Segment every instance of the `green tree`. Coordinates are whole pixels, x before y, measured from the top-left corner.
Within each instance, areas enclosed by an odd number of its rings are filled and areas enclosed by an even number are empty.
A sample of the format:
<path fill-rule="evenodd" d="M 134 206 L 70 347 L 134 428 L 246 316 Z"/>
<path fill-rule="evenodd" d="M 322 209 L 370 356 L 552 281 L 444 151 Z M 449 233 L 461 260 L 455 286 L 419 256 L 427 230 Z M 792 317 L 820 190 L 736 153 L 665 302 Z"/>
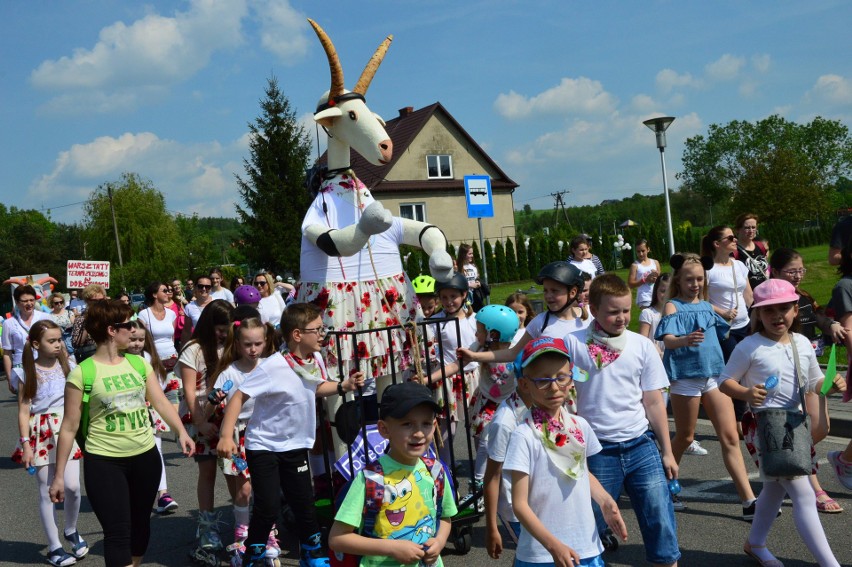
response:
<path fill-rule="evenodd" d="M 246 180 L 236 176 L 240 195 L 245 205 L 237 207 L 238 215 L 243 224 L 244 255 L 255 265 L 277 272 L 296 271 L 299 264 L 302 220 L 312 200 L 303 186 L 311 148 L 308 137 L 288 99 L 279 88 L 277 78 L 268 79 L 264 99 L 260 101 L 261 115 L 248 125 L 251 136 L 250 159 L 244 160 Z"/>
<path fill-rule="evenodd" d="M 92 194 L 84 206 L 85 218 L 85 237 L 88 244 L 88 256 L 94 260 L 106 260 L 111 262 L 110 280 L 111 289 L 140 288 L 157 279 L 165 280 L 174 276 L 176 270 L 181 266 L 186 254 L 186 249 L 174 220 L 167 211 L 162 193 L 153 186 L 152 182 L 134 173 L 124 173 L 118 182 L 101 184 Z M 114 232 L 109 193 L 111 188 L 124 268 L 120 267 Z"/>
<path fill-rule="evenodd" d="M 513 241 L 509 238 L 507 238 L 505 247 L 506 263 L 506 281 L 516 281 L 519 279 L 518 272 L 518 265 L 516 253 Z"/>
<path fill-rule="evenodd" d="M 523 235 L 517 240 L 517 254 L 518 280 L 526 280 L 530 279 L 531 275 L 529 267 L 529 261 L 527 253 L 526 244 Z M 533 273 L 537 274 L 537 271 Z"/>
<path fill-rule="evenodd" d="M 483 244 L 484 252 L 484 265 L 487 269 L 488 277 L 489 282 L 494 281 L 500 281 L 494 279 L 496 274 L 495 259 L 493 249 L 490 241 L 486 239 Z"/>
<path fill-rule="evenodd" d="M 0 248 L 0 281 L 4 281 L 10 277 L 27 275 L 47 272 L 60 281 L 64 279 L 65 270 L 63 265 L 60 273 L 52 272 L 57 252 L 56 226 L 40 212 L 33 210 L 25 210 L 14 207 L 7 209 L 5 205 L 0 204 L 0 236 L 4 245 Z"/>
<path fill-rule="evenodd" d="M 500 283 L 509 281 L 506 274 L 506 257 L 504 247 L 501 240 L 497 240 L 494 248 L 495 266 L 494 274 L 492 278 L 495 283 Z"/>

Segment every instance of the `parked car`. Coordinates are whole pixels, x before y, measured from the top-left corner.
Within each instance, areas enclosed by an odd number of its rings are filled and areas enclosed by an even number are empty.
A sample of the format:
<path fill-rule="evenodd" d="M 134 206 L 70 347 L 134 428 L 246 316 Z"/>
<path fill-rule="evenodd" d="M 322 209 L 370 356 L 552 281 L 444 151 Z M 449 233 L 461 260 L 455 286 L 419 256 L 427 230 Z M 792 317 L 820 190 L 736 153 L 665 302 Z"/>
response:
<path fill-rule="evenodd" d="M 133 293 L 135 294 L 131 294 L 131 305 L 134 311 L 138 312 L 145 304 L 145 298 L 143 294 L 139 294 Z"/>

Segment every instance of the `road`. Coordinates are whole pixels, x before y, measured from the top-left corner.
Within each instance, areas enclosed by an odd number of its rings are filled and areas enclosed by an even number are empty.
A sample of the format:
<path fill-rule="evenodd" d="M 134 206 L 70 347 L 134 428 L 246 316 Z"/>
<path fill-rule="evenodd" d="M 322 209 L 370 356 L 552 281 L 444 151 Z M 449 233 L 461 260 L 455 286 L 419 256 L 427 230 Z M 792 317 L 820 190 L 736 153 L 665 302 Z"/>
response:
<path fill-rule="evenodd" d="M 684 456 L 681 472 L 682 496 L 688 506 L 687 510 L 677 513 L 679 539 L 683 556 L 680 564 L 687 566 L 724 565 L 728 566 L 755 565 L 741 552 L 749 525 L 739 519 L 740 506 L 722 463 L 719 447 L 708 424 L 701 420 L 698 427 L 698 438 L 710 453 L 707 457 Z M 38 517 L 36 482 L 8 458 L 18 436 L 15 418 L 17 409 L 4 384 L 0 384 L 0 425 L 4 455 L 0 460 L 0 565 L 46 564 L 46 544 Z M 177 453 L 175 444 L 167 441 L 165 446 L 170 492 L 182 507 L 172 516 L 152 518 L 152 541 L 145 559 L 145 565 L 176 566 L 189 564 L 186 557 L 194 536 L 195 523 L 192 514 L 195 509 L 195 464 Z M 852 566 L 852 546 L 849 539 L 852 511 L 852 494 L 841 487 L 826 466 L 820 475 L 825 489 L 847 509 L 843 514 L 819 515 L 835 554 L 842 565 Z M 781 518 L 777 519 L 769 538 L 769 547 L 789 567 L 813 565 L 813 560 L 795 531 L 790 504 L 786 501 Z M 604 555 L 608 566 L 646 565 L 640 535 L 628 501 L 623 497 L 620 502 L 628 525 L 630 540 L 617 551 Z M 449 545 L 444 562 L 449 567 L 475 567 L 494 564 L 511 565 L 513 553 L 510 549 L 496 562 L 488 558 L 484 550 L 484 522 L 480 521 L 473 528 L 473 549 L 466 555 L 457 555 Z M 102 566 L 102 538 L 99 525 L 84 496 L 79 531 L 92 547 L 92 553 L 81 563 L 87 567 Z M 215 504 L 226 522 L 232 521 L 224 484 L 218 479 Z M 817 448 L 821 455 L 844 446 L 843 440 L 830 437 Z M 296 567 L 295 542 L 288 538 L 289 552 L 281 563 Z M 226 526 L 222 534 L 228 534 L 231 528 Z"/>

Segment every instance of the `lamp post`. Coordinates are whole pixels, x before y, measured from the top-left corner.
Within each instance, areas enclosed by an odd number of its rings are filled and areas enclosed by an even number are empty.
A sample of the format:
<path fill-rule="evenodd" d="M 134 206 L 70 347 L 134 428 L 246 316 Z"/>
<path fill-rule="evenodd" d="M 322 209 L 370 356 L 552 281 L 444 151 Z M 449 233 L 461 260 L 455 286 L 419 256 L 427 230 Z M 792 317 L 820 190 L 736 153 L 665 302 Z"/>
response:
<path fill-rule="evenodd" d="M 660 152 L 663 180 L 668 230 L 670 255 L 675 255 L 675 249 L 668 186 L 664 153 L 666 145 L 666 139 L 665 132 L 675 119 L 674 117 L 657 117 L 642 122 L 655 133 L 657 147 Z"/>

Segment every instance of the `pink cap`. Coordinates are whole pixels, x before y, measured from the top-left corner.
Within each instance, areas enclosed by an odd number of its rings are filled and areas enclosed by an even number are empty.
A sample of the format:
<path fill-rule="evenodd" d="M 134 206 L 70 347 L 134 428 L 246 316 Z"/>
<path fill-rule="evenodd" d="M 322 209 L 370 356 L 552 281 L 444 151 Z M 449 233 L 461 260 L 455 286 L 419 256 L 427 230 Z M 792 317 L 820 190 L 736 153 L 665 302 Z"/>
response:
<path fill-rule="evenodd" d="M 754 301 L 751 307 L 754 308 L 769 305 L 789 303 L 798 303 L 799 297 L 794 286 L 786 280 L 780 279 L 770 279 L 755 287 L 753 294 Z"/>

